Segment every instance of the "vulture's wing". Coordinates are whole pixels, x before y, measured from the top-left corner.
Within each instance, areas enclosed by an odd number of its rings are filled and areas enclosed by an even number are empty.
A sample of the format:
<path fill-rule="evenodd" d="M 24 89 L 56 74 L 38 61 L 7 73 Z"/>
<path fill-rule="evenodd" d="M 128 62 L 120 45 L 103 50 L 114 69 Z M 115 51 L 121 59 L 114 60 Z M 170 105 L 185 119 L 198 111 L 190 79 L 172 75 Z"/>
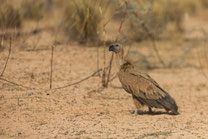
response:
<path fill-rule="evenodd" d="M 145 104 L 151 107 L 162 108 L 164 108 L 170 110 L 177 111 L 177 107 L 175 102 L 168 93 L 161 88 L 157 82 L 152 79 L 149 75 L 142 73 L 137 72 L 137 71 L 133 69 L 127 72 L 120 71 L 118 75 L 123 87 L 127 92 L 132 94 L 137 97 L 137 99 L 141 101 Z"/>

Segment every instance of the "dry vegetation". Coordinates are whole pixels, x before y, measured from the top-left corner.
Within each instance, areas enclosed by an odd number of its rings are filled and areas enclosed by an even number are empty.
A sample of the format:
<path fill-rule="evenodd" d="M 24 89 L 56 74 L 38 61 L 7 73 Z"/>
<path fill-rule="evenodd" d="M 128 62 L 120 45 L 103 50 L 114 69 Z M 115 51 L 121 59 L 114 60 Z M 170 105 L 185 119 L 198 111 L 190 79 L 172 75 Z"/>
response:
<path fill-rule="evenodd" d="M 0 7 L 0 27 L 1 29 L 10 28 L 20 27 L 22 23 L 21 16 L 19 9 L 15 9 L 11 4 L 6 3 L 2 3 Z"/>
<path fill-rule="evenodd" d="M 22 17 L 25 19 L 30 19 L 39 21 L 42 17 L 43 19 L 44 11 L 45 13 L 44 9 L 44 5 L 43 1 L 39 0 L 25 0 L 21 3 L 21 7 Z"/>
<path fill-rule="evenodd" d="M 207 46 L 208 40 L 208 28 L 207 24 L 208 4 L 207 0 L 80 0 L 9 0 L 0 0 L 0 108 L 0 138 L 116 138 L 208 138 L 208 120 L 207 115 L 208 99 L 207 86 L 208 76 L 207 72 L 208 64 Z M 121 85 L 116 77 L 117 69 L 114 56 L 107 52 L 109 43 L 119 42 L 124 45 L 129 59 L 141 70 L 147 72 L 173 96 L 178 104 L 180 115 L 172 116 L 165 114 L 161 111 L 152 115 L 147 114 L 145 108 L 142 115 L 131 117 L 129 112 L 134 109 L 130 96 L 121 89 Z"/>
<path fill-rule="evenodd" d="M 88 0 L 90 1 L 80 0 L 82 1 L 78 1 L 68 2 L 70 3 L 66 6 L 64 14 L 64 22 L 66 31 L 70 36 L 73 39 L 75 39 L 81 42 L 85 42 L 89 40 L 94 41 L 97 39 L 99 39 L 99 25 L 101 21 L 102 16 L 100 12 L 98 7 L 93 5 L 97 5 L 97 1 L 95 0 Z"/>

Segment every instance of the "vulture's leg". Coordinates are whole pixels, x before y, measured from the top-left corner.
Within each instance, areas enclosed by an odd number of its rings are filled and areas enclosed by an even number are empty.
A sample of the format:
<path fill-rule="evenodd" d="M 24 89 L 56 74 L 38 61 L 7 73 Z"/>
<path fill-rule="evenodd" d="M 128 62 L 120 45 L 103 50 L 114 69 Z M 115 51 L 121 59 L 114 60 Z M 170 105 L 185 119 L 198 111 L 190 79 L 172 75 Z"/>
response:
<path fill-rule="evenodd" d="M 153 113 L 151 107 L 148 107 L 149 111 L 149 113 Z"/>
<path fill-rule="evenodd" d="M 171 110 L 168 109 L 165 109 L 167 113 Z"/>
<path fill-rule="evenodd" d="M 170 110 L 170 109 L 165 109 L 168 114 L 170 112 L 168 111 L 172 111 L 172 113 L 170 114 L 177 115 L 179 114 L 179 112 Z"/>
<path fill-rule="evenodd" d="M 135 116 L 138 115 L 138 109 L 135 109 L 133 113 L 131 113 L 131 116 Z"/>
<path fill-rule="evenodd" d="M 143 103 L 140 102 L 136 97 L 137 96 L 132 95 L 133 100 L 136 107 L 136 110 L 130 115 L 134 116 L 138 115 L 138 112 L 141 107 L 142 109 Z"/>

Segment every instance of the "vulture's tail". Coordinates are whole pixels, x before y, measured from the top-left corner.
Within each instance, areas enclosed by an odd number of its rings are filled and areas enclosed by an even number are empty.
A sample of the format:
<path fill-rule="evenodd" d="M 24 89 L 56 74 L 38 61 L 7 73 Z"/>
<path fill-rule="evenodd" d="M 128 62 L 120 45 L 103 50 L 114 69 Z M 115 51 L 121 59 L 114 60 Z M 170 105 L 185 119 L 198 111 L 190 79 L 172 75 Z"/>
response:
<path fill-rule="evenodd" d="M 167 110 L 171 110 L 175 116 L 176 115 L 179 114 L 178 109 L 178 107 L 175 101 L 171 96 L 167 94 L 166 96 L 158 100 L 159 103 Z"/>

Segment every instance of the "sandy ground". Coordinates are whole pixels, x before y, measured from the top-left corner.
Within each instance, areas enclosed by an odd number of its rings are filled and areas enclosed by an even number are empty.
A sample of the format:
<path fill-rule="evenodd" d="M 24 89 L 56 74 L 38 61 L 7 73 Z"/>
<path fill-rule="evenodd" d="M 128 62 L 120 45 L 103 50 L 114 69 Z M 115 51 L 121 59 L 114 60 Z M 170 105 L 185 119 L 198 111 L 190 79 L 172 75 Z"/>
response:
<path fill-rule="evenodd" d="M 45 31 L 29 38 L 24 44 L 18 42 L 14 42 L 12 52 L 5 72 L 3 77 L 9 80 L 22 85 L 35 88 L 33 89 L 27 89 L 13 85 L 0 80 L 0 138 L 3 139 L 23 138 L 28 139 L 47 139 L 56 138 L 60 139 L 73 138 L 136 138 L 140 139 L 165 138 L 177 139 L 175 138 L 190 139 L 199 138 L 204 139 L 208 139 L 208 88 L 207 81 L 199 69 L 192 66 L 184 66 L 183 68 L 159 69 L 145 71 L 150 75 L 166 90 L 167 90 L 176 101 L 179 107 L 180 115 L 175 116 L 166 114 L 165 111 L 158 109 L 153 109 L 156 113 L 152 115 L 146 113 L 147 108 L 143 109 L 142 114 L 134 117 L 130 115 L 131 111 L 135 109 L 131 96 L 122 89 L 119 80 L 115 79 L 108 88 L 101 91 L 98 90 L 101 85 L 101 79 L 98 77 L 94 77 L 86 81 L 76 85 L 62 89 L 54 90 L 49 90 L 50 74 L 50 56 L 51 52 L 50 47 L 52 43 L 53 34 L 49 32 Z M 84 47 L 74 44 L 60 44 L 55 47 L 54 55 L 53 88 L 60 87 L 80 80 L 90 75 L 97 70 L 96 63 L 96 53 L 97 49 L 94 47 Z M 177 57 L 181 52 L 181 46 L 179 45 L 175 49 L 171 49 L 161 46 L 161 54 L 167 61 L 175 56 Z M 0 54 L 0 64 L 4 65 L 8 51 L 5 49 Z M 198 66 L 195 50 L 187 60 Z M 151 51 L 145 47 L 133 48 L 139 44 L 134 44 L 132 50 L 136 49 L 144 54 Z M 30 40 L 39 41 L 35 47 L 31 46 Z M 100 68 L 102 65 L 102 53 L 103 48 L 100 48 Z M 117 72 L 115 64 L 113 67 L 113 73 Z M 109 60 L 110 53 L 106 52 Z M 3 68 L 1 65 L 0 70 L 1 72 Z M 205 70 L 206 74 L 208 70 Z"/>

